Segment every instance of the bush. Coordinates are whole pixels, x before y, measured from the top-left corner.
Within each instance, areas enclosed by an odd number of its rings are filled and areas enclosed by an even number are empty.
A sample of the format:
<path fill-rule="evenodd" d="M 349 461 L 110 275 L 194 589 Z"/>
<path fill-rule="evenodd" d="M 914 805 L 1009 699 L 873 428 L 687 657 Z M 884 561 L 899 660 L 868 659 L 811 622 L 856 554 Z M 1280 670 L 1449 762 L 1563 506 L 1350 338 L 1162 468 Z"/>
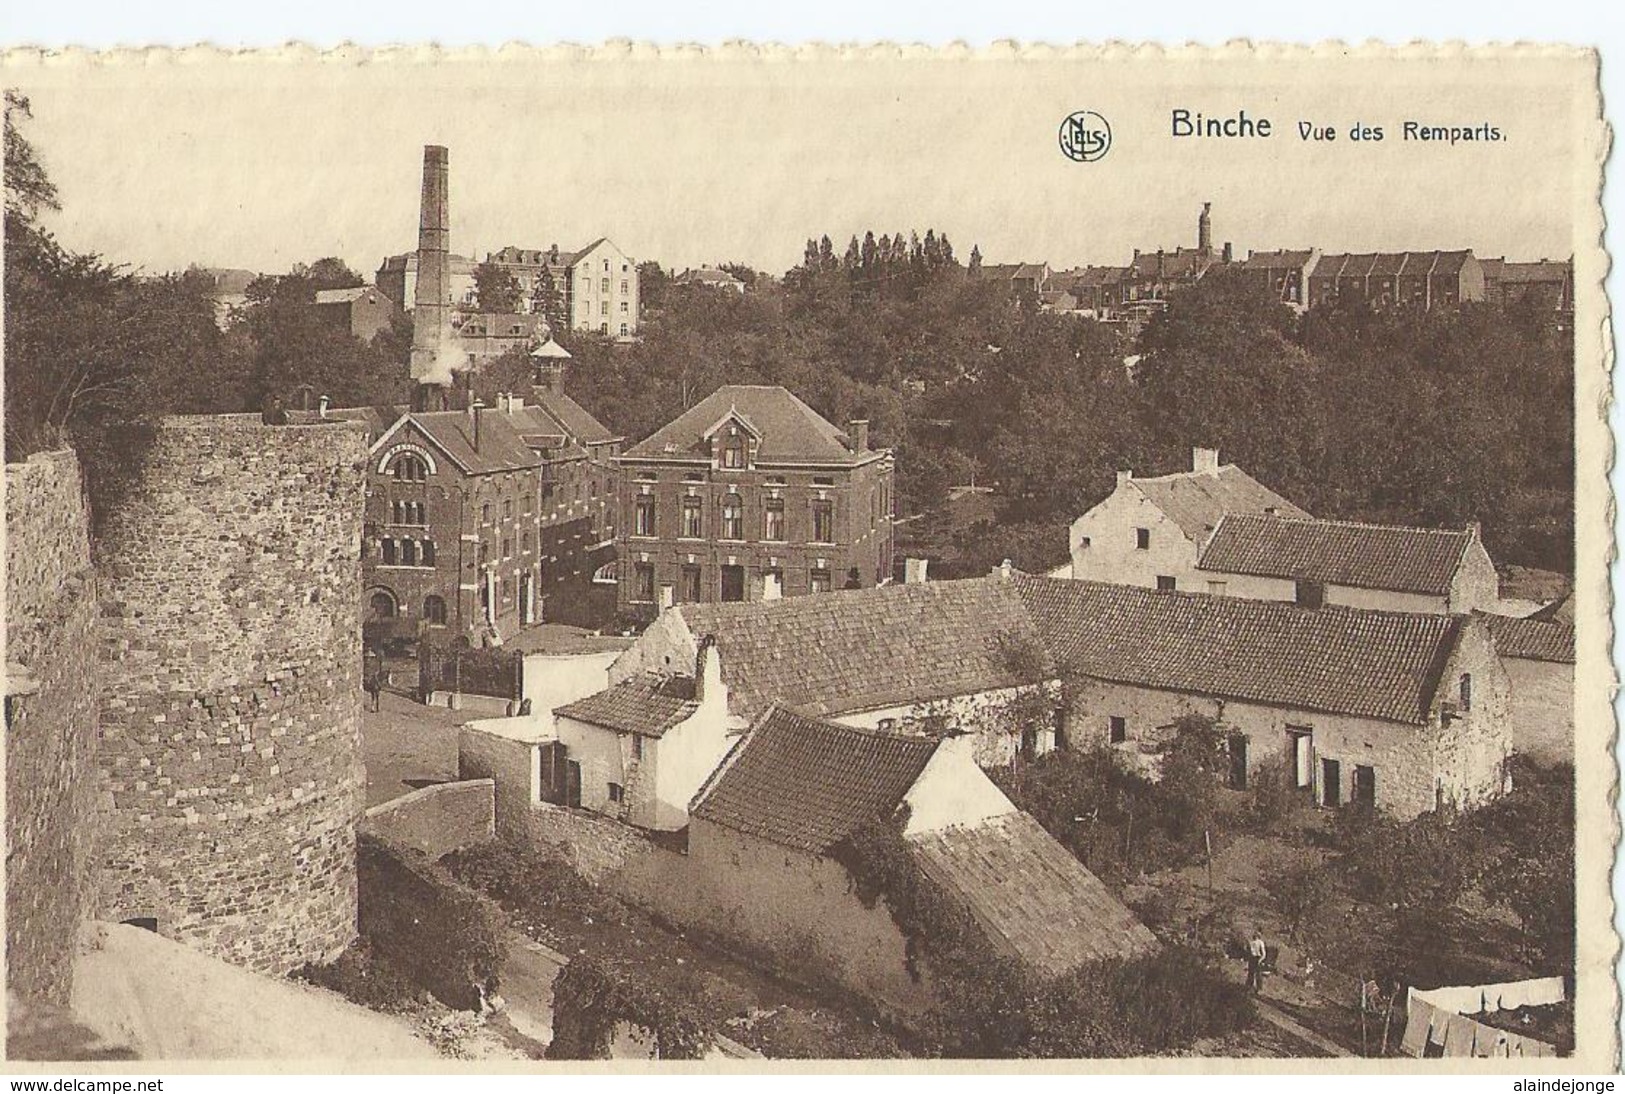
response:
<path fill-rule="evenodd" d="M 1296 787 L 1292 774 L 1285 762 L 1280 760 L 1271 760 L 1259 765 L 1252 774 L 1249 783 L 1251 795 L 1247 803 L 1246 814 L 1248 822 L 1262 830 L 1269 830 L 1297 812 L 1303 807 L 1307 799 Z"/>
<path fill-rule="evenodd" d="M 414 850 L 397 848 L 369 833 L 357 833 L 358 915 L 360 934 L 369 946 L 452 1008 L 478 1009 L 483 996 L 495 992 L 505 954 L 503 915 L 492 901 L 457 881 L 446 870 Z"/>
<path fill-rule="evenodd" d="M 494 841 L 456 850 L 440 861 L 453 878 L 495 900 L 502 908 L 519 917 L 544 921 L 548 912 L 563 910 L 604 922 L 626 923 L 628 910 L 622 902 L 582 876 L 562 858 L 533 848 Z"/>
<path fill-rule="evenodd" d="M 384 956 L 366 938 L 360 938 L 329 964 L 308 964 L 290 973 L 291 978 L 336 992 L 357 1005 L 385 1013 L 406 1012 L 425 997 L 425 989 L 397 965 Z"/>
<path fill-rule="evenodd" d="M 1281 870 L 1268 871 L 1263 880 L 1264 887 L 1285 921 L 1291 938 L 1297 940 L 1301 938 L 1302 928 L 1313 913 L 1325 904 L 1336 888 L 1336 877 L 1325 865 L 1317 863 L 1300 863 Z"/>
<path fill-rule="evenodd" d="M 712 1042 L 713 1032 L 706 1027 L 690 993 L 664 984 L 658 979 L 640 975 L 632 966 L 587 955 L 578 955 L 560 972 L 553 985 L 553 1038 L 546 1053 L 551 1060 L 607 1059 L 616 1027 L 625 1022 L 652 1033 L 661 1059 L 702 1059 Z"/>

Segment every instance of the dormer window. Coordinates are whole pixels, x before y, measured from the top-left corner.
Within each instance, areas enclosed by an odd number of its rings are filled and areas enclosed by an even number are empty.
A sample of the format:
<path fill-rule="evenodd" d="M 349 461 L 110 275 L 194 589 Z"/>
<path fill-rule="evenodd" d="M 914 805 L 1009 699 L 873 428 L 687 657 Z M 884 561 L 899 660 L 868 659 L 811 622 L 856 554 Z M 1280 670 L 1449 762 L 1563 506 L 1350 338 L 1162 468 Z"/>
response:
<path fill-rule="evenodd" d="M 721 467 L 728 469 L 742 469 L 746 467 L 746 439 L 742 436 L 736 434 L 726 438 L 723 445 L 721 461 Z"/>

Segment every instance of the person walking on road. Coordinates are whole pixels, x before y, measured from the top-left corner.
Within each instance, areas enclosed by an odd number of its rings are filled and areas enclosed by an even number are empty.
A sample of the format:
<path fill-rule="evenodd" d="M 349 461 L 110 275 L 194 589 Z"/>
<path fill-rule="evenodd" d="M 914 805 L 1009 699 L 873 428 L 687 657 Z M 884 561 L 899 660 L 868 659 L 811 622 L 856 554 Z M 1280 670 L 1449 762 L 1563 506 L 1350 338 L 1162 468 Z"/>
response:
<path fill-rule="evenodd" d="M 384 681 L 384 671 L 381 655 L 375 650 L 368 650 L 364 660 L 364 686 L 369 698 L 369 709 L 374 712 L 380 711 L 382 692 Z"/>

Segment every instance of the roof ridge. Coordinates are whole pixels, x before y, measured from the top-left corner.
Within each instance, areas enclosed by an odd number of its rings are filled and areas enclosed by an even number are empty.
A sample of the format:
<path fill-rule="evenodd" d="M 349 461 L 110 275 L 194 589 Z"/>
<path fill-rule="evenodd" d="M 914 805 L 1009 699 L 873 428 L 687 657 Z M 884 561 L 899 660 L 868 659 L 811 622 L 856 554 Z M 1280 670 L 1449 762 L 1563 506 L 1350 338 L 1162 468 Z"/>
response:
<path fill-rule="evenodd" d="M 1285 600 L 1256 599 L 1248 597 L 1215 595 L 1210 593 L 1181 590 L 1154 590 L 1145 587 L 1075 578 L 1054 578 L 1039 574 L 1015 573 L 1010 580 L 1026 581 L 1051 587 L 1079 585 L 1109 590 L 1138 599 L 1180 600 L 1208 605 L 1217 610 L 1294 613 L 1324 617 L 1334 615 L 1361 617 L 1381 616 L 1420 620 L 1440 620 L 1465 618 L 1467 613 L 1411 612 L 1337 604 L 1324 604 L 1319 607 L 1309 607 Z"/>
<path fill-rule="evenodd" d="M 1444 535 L 1471 536 L 1469 528 L 1437 527 L 1393 524 L 1337 518 L 1317 517 L 1313 516 L 1297 517 L 1285 514 L 1226 512 L 1223 518 L 1254 519 L 1287 523 L 1328 525 L 1353 528 L 1366 528 L 1379 530 L 1430 533 Z"/>

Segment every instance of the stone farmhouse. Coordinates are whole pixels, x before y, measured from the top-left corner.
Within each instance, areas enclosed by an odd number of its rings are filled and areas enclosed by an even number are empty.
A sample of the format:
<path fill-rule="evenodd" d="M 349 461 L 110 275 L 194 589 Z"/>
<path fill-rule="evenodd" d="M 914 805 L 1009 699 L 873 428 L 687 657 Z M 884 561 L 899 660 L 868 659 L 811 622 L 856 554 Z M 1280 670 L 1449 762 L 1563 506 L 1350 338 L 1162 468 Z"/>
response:
<path fill-rule="evenodd" d="M 1499 578 L 1475 522 L 1463 530 L 1419 528 L 1280 516 L 1266 513 L 1226 513 L 1199 552 L 1195 576 L 1206 579 L 1208 592 L 1256 599 L 1289 600 L 1312 606 L 1323 603 L 1406 612 L 1462 613 L 1494 610 L 1499 601 Z"/>
<path fill-rule="evenodd" d="M 1509 713 L 1515 750 L 1547 764 L 1574 763 L 1575 632 L 1571 623 L 1485 614 L 1480 617 L 1487 624 L 1511 683 L 1511 704 Z"/>
<path fill-rule="evenodd" d="M 1485 625 L 1473 616 L 1399 613 L 1151 591 L 1125 586 L 1016 576 L 1011 583 L 1067 685 L 1063 725 L 1067 748 L 1112 747 L 1134 766 L 1155 768 L 1154 755 L 1170 740 L 1180 717 L 1194 713 L 1215 720 L 1226 734 L 1231 787 L 1244 790 L 1265 763 L 1285 766 L 1293 785 L 1327 808 L 1359 801 L 1404 819 L 1447 803 L 1468 809 L 1503 792 L 1512 745 L 1508 717 L 1510 682 Z"/>
<path fill-rule="evenodd" d="M 1197 563 L 1202 547 L 1227 513 L 1268 514 L 1305 518 L 1310 515 L 1233 464 L 1221 464 L 1217 449 L 1195 448 L 1190 471 L 1137 479 L 1131 471 L 1120 471 L 1114 492 L 1073 522 L 1069 530 L 1070 577 L 1168 590 L 1209 591 L 1208 577 L 1198 572 Z"/>
<path fill-rule="evenodd" d="M 1397 816 L 1413 816 L 1445 802 L 1471 807 L 1501 792 L 1511 750 L 1508 677 L 1484 623 L 1473 616 L 1390 612 L 1186 594 L 1000 572 L 989 578 L 842 592 L 823 597 L 738 605 L 682 605 L 667 612 L 609 669 L 612 682 L 689 663 L 704 636 L 714 637 L 732 713 L 751 719 L 776 702 L 841 724 L 931 734 L 954 730 L 975 731 L 975 758 L 986 767 L 1057 747 L 1115 749 L 1125 762 L 1151 772 L 1182 715 L 1204 715 L 1226 728 L 1232 786 L 1244 790 L 1264 763 L 1288 767 L 1295 785 L 1322 806 L 1364 801 Z"/>

